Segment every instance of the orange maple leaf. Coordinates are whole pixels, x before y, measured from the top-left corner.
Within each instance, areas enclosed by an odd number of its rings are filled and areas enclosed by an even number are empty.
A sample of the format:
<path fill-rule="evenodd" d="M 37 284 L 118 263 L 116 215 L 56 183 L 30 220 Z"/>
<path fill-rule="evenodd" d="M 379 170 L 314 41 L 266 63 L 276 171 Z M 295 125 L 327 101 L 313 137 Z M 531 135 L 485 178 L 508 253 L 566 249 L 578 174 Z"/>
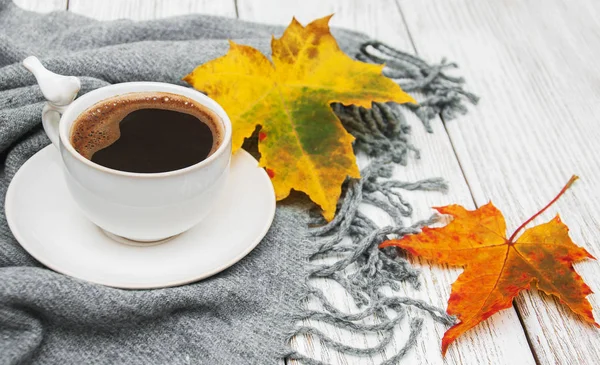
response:
<path fill-rule="evenodd" d="M 568 234 L 568 227 L 563 223 L 558 215 L 549 222 L 528 229 L 515 241 L 518 232 L 555 202 L 571 185 L 578 178 L 574 175 L 557 196 L 546 206 L 520 226 L 510 237 L 506 238 L 506 225 L 503 215 L 491 202 L 473 211 L 469 211 L 458 205 L 434 208 L 440 213 L 451 215 L 454 219 L 441 229 L 424 227 L 421 233 L 383 242 L 380 247 L 396 246 L 436 262 L 464 266 L 464 271 L 453 284 L 447 310 L 448 315 L 456 315 L 460 322 L 445 332 L 442 342 L 442 354 L 456 338 L 500 310 L 511 307 L 513 299 L 523 290 L 529 289 L 533 282 L 545 293 L 556 296 L 574 312 L 580 315 L 588 322 L 600 327 L 594 320 L 590 303 L 585 297 L 593 292 L 572 267 L 573 262 L 594 257 L 584 249 L 574 244 Z"/>

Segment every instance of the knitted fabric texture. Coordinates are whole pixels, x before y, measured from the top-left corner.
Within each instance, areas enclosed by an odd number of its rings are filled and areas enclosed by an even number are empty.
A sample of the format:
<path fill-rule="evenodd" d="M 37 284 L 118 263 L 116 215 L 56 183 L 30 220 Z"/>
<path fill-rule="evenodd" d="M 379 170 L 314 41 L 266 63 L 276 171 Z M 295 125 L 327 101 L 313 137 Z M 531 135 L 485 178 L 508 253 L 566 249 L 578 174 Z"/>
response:
<path fill-rule="evenodd" d="M 10 181 L 22 163 L 50 143 L 40 125 L 44 99 L 34 78 L 20 63 L 28 55 L 37 55 L 48 69 L 61 74 L 78 76 L 82 82 L 81 94 L 109 84 L 132 81 L 157 81 L 185 85 L 180 79 L 198 65 L 226 54 L 229 38 L 270 54 L 271 34 L 280 35 L 283 28 L 217 17 L 196 15 L 141 22 L 123 20 L 100 22 L 67 12 L 40 14 L 21 10 L 7 0 L 0 1 L 0 364 L 266 364 L 281 364 L 282 358 L 296 358 L 309 365 L 322 363 L 290 348 L 288 339 L 297 334 L 312 334 L 334 350 L 361 356 L 379 351 L 390 342 L 398 325 L 411 332 L 404 348 L 385 363 L 395 364 L 417 343 L 423 315 L 449 325 L 454 321 L 441 309 L 408 297 L 389 297 L 382 294 L 382 288 L 398 289 L 403 281 L 418 288 L 418 272 L 394 250 L 382 251 L 376 246 L 388 236 L 414 233 L 431 219 L 406 228 L 400 218 L 412 215 L 411 205 L 400 195 L 401 190 L 445 190 L 445 184 L 440 178 L 410 183 L 389 180 L 393 163 L 405 164 L 419 153 L 409 140 L 409 128 L 401 113 L 416 112 L 427 129 L 431 119 L 439 114 L 449 118 L 465 110 L 462 102 L 477 99 L 462 89 L 462 80 L 447 76 L 442 71 L 453 64 L 432 65 L 351 31 L 332 30 L 344 52 L 366 62 L 386 62 L 385 74 L 400 83 L 408 91 L 420 92 L 426 99 L 418 106 L 375 105 L 371 110 L 333 105 L 344 125 L 356 138 L 355 148 L 375 158 L 362 173 L 363 179 L 347 181 L 335 220 L 324 226 L 312 212 L 313 205 L 301 196 L 279 202 L 272 227 L 258 247 L 236 265 L 208 279 L 180 287 L 151 290 L 122 290 L 85 282 L 46 269 L 22 249 L 9 230 L 4 213 L 4 198 Z M 314 328 L 300 325 L 304 319 L 313 319 L 354 331 L 383 333 L 383 341 L 374 348 L 355 348 L 336 342 Z M 312 278 L 325 278 L 340 283 L 361 309 L 359 313 L 342 313 L 309 283 Z M 357 209 L 360 202 L 375 205 L 394 218 L 395 226 L 381 228 Z M 303 305 L 310 296 L 321 302 L 320 310 L 309 310 Z M 314 259 L 336 257 L 333 264 L 322 264 Z M 365 318 L 376 318 L 375 324 L 365 324 Z"/>

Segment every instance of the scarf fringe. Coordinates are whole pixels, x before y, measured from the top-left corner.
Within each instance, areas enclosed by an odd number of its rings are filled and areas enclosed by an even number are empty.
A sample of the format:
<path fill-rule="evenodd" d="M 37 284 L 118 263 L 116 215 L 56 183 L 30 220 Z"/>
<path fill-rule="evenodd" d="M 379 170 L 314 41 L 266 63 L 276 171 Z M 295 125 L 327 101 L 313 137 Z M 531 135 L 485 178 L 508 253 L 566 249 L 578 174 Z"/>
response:
<path fill-rule="evenodd" d="M 383 74 L 397 82 L 405 92 L 417 92 L 425 94 L 425 99 L 417 104 L 405 104 L 405 106 L 415 113 L 422 122 L 428 132 L 433 132 L 430 121 L 439 115 L 445 120 L 450 120 L 468 112 L 464 102 L 467 101 L 473 104 L 477 104 L 479 100 L 478 96 L 464 89 L 465 78 L 449 76 L 443 71 L 458 67 L 457 63 L 448 63 L 445 58 L 438 64 L 431 65 L 417 57 L 396 49 L 377 41 L 369 41 L 362 45 L 356 57 L 360 61 L 372 63 L 385 63 Z"/>
<path fill-rule="evenodd" d="M 421 300 L 408 297 L 384 295 L 383 288 L 400 291 L 404 282 L 419 289 L 419 272 L 392 247 L 380 251 L 379 244 L 386 240 L 420 232 L 421 228 L 438 222 L 439 216 L 435 215 L 406 227 L 402 219 L 412 215 L 413 207 L 401 194 L 401 190 L 447 191 L 448 186 L 442 178 L 434 178 L 413 182 L 391 180 L 394 164 L 406 165 L 410 154 L 419 159 L 419 150 L 409 142 L 410 128 L 398 105 L 391 103 L 373 103 L 372 109 L 336 104 L 332 106 L 344 126 L 355 138 L 355 150 L 364 152 L 373 158 L 371 163 L 361 171 L 361 179 L 350 179 L 346 182 L 344 196 L 340 201 L 335 218 L 326 225 L 318 214 L 314 214 L 313 224 L 321 223 L 309 232 L 318 245 L 310 260 L 336 257 L 336 261 L 330 264 L 315 265 L 307 277 L 305 301 L 313 297 L 321 305 L 321 310 L 300 309 L 293 318 L 297 323 L 310 319 L 362 334 L 379 333 L 382 337 L 377 345 L 369 348 L 352 347 L 337 341 L 312 326 L 299 326 L 288 336 L 288 344 L 293 336 L 309 334 L 318 337 L 323 345 L 341 353 L 358 356 L 367 356 L 380 352 L 392 342 L 394 329 L 404 321 L 409 321 L 409 336 L 402 349 L 381 364 L 386 365 L 395 364 L 415 346 L 423 325 L 423 318 L 415 317 L 408 319 L 408 311 L 414 309 L 447 326 L 455 324 L 455 319 L 444 311 Z M 387 64 L 383 73 L 398 82 L 405 91 L 423 93 L 427 99 L 419 105 L 406 105 L 407 109 L 416 114 L 429 132 L 433 131 L 429 122 L 439 114 L 447 120 L 467 111 L 463 101 L 477 103 L 478 97 L 463 89 L 464 79 L 446 75 L 443 70 L 457 65 L 444 61 L 437 65 L 430 65 L 416 57 L 399 51 L 378 42 L 368 42 L 362 45 L 358 60 Z M 325 296 L 322 290 L 310 285 L 309 280 L 315 278 L 332 279 L 342 286 L 361 311 L 357 313 L 345 313 L 336 308 Z M 358 210 L 360 204 L 372 205 L 387 213 L 394 222 L 393 226 L 380 227 L 372 220 Z M 298 360 L 307 365 L 325 365 L 321 361 L 292 350 L 286 358 Z"/>
<path fill-rule="evenodd" d="M 424 312 L 440 323 L 450 325 L 454 323 L 454 318 L 447 315 L 443 309 L 435 307 L 421 300 L 397 296 L 390 297 L 382 293 L 382 289 L 388 287 L 396 291 L 400 290 L 402 282 L 407 282 L 417 289 L 420 284 L 418 280 L 419 271 L 413 268 L 407 260 L 398 256 L 397 250 L 393 248 L 382 250 L 378 248 L 379 244 L 390 237 L 398 237 L 419 232 L 422 227 L 439 221 L 437 215 L 409 226 L 402 225 L 402 218 L 412 215 L 412 207 L 401 195 L 398 189 L 413 190 L 446 190 L 448 185 L 440 179 L 427 179 L 412 183 L 389 180 L 380 183 L 379 178 L 387 178 L 391 176 L 390 159 L 387 155 L 376 160 L 363 170 L 361 180 L 349 180 L 344 198 L 334 219 L 326 225 L 311 229 L 311 235 L 317 239 L 319 246 L 311 258 L 330 257 L 341 253 L 344 257 L 331 264 L 315 266 L 308 278 L 324 278 L 333 280 L 340 284 L 353 299 L 360 312 L 351 314 L 342 312 L 329 302 L 321 290 L 307 284 L 306 300 L 313 296 L 321 305 L 323 310 L 302 310 L 294 319 L 298 322 L 309 319 L 316 320 L 344 329 L 366 334 L 376 332 L 384 336 L 376 346 L 369 348 L 356 348 L 333 340 L 327 335 L 313 327 L 301 326 L 287 338 L 302 334 L 317 335 L 323 344 L 342 353 L 359 356 L 366 356 L 380 352 L 392 342 L 394 329 L 407 318 L 408 307 L 412 307 Z M 357 209 L 362 202 L 382 209 L 393 218 L 395 225 L 380 228 L 369 218 Z M 403 348 L 383 364 L 394 364 L 415 345 L 423 323 L 423 318 L 414 318 L 410 320 L 409 338 Z M 294 351 L 287 357 L 311 365 L 322 365 L 323 363 Z M 374 320 L 377 324 L 364 324 L 366 318 Z M 347 243 L 343 238 L 351 236 L 351 243 Z"/>

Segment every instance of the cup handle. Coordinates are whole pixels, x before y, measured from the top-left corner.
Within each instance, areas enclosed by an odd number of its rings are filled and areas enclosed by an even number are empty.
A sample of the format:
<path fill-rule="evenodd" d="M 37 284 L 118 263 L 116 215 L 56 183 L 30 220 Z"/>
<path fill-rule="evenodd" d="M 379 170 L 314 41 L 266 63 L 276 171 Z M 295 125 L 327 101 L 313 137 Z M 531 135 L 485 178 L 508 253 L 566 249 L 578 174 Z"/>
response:
<path fill-rule="evenodd" d="M 73 76 L 65 76 L 54 73 L 45 68 L 39 60 L 35 56 L 31 56 L 23 60 L 23 64 L 26 69 L 33 73 L 47 102 L 44 107 L 42 113 L 42 123 L 45 131 L 52 143 L 58 148 L 59 146 L 59 131 L 58 127 L 61 115 L 75 98 L 80 89 L 81 85 L 80 80 Z"/>
<path fill-rule="evenodd" d="M 56 148 L 59 149 L 59 125 L 60 119 L 62 114 L 66 108 L 66 106 L 57 106 L 47 102 L 44 106 L 42 112 L 42 124 L 46 134 Z"/>

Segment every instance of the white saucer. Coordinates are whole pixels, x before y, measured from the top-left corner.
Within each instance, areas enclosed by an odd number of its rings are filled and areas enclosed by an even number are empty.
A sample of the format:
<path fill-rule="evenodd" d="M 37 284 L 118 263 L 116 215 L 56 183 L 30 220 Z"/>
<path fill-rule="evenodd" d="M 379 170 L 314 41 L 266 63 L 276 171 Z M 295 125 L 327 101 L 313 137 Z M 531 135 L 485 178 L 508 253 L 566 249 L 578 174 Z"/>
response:
<path fill-rule="evenodd" d="M 210 215 L 196 227 L 159 245 L 147 247 L 138 247 L 116 242 L 83 216 L 67 189 L 63 176 L 62 163 L 55 147 L 50 145 L 37 153 L 22 166 L 13 178 L 7 191 L 5 209 L 9 227 L 23 248 L 44 265 L 58 272 L 92 282 L 114 287 L 136 289 L 175 286 L 203 279 L 224 270 L 246 256 L 266 234 L 273 220 L 275 211 L 275 195 L 269 177 L 250 154 L 241 150 L 232 157 L 230 174 L 222 200 Z"/>

